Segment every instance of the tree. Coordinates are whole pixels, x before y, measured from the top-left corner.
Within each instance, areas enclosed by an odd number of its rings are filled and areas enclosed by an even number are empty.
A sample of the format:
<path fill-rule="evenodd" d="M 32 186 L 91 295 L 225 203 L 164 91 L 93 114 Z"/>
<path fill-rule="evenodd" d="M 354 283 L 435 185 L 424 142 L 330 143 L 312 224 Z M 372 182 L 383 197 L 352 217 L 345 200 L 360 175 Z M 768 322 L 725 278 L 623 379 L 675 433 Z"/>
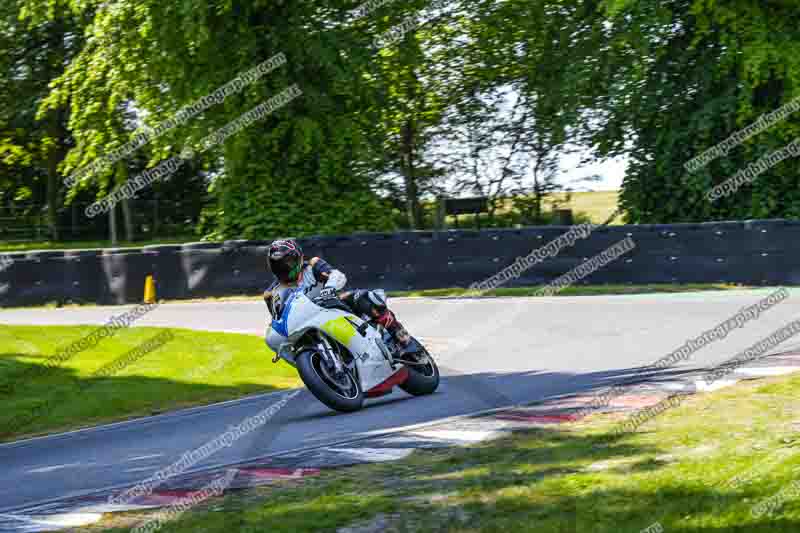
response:
<path fill-rule="evenodd" d="M 797 188 L 798 160 L 785 161 L 733 196 L 712 204 L 704 198 L 707 191 L 770 151 L 787 144 L 800 131 L 800 115 L 775 126 L 697 172 L 688 173 L 683 165 L 766 113 L 800 95 L 799 43 L 797 26 L 792 21 L 797 8 L 781 2 L 709 2 L 686 0 L 667 3 L 652 1 L 633 2 L 625 1 L 607 2 L 603 20 L 604 43 L 592 67 L 587 58 L 582 63 L 596 80 L 603 72 L 614 71 L 616 76 L 591 97 L 589 107 L 599 111 L 603 118 L 591 134 L 604 155 L 628 154 L 631 160 L 620 200 L 630 222 L 671 222 L 800 216 L 800 193 Z"/>
<path fill-rule="evenodd" d="M 443 179 L 452 160 L 437 149 L 438 144 L 447 139 L 447 126 L 443 124 L 445 110 L 461 98 L 464 76 L 459 69 L 460 57 L 452 51 L 462 37 L 467 14 L 461 2 L 455 1 L 439 12 L 426 10 L 426 2 L 410 2 L 389 5 L 389 16 L 384 18 L 374 17 L 373 23 L 367 25 L 374 34 L 379 35 L 404 21 L 416 20 L 414 30 L 405 34 L 400 42 L 377 50 L 373 59 L 374 73 L 371 77 L 377 96 L 373 113 L 378 117 L 377 128 L 372 126 L 372 136 L 379 139 L 380 158 L 376 159 L 377 178 L 382 190 L 405 205 L 407 224 L 411 229 L 422 229 L 425 225 L 422 206 L 422 198 L 437 196 L 443 192 Z M 395 186 L 398 178 L 402 186 Z"/>
<path fill-rule="evenodd" d="M 285 2 L 274 0 L 232 5 L 200 0 L 179 5 L 151 0 L 123 0 L 95 9 L 81 0 L 69 0 L 68 8 L 92 18 L 87 31 L 87 44 L 58 81 L 46 104 L 53 107 L 69 101 L 74 111 L 69 123 L 78 141 L 67 157 L 63 170 L 71 173 L 93 162 L 97 156 L 124 145 L 148 127 L 154 127 L 172 117 L 182 107 L 213 92 L 243 72 L 282 51 L 288 59 L 287 64 L 205 111 L 201 116 L 150 141 L 150 165 L 177 154 L 185 146 L 196 146 L 203 138 L 296 82 L 304 94 L 209 152 L 201 164 L 214 175 L 211 189 L 220 207 L 208 216 L 214 225 L 213 237 L 262 238 L 268 235 L 322 233 L 385 228 L 381 203 L 356 164 L 367 146 L 357 116 L 367 108 L 372 95 L 366 88 L 364 75 L 370 59 L 364 45 L 367 37 L 331 27 L 331 21 L 342 17 L 349 2 Z M 137 132 L 114 128 L 119 106 L 129 102 L 142 112 L 144 125 Z M 113 166 L 95 175 L 95 181 L 112 179 Z M 40 9 L 33 15 L 49 19 L 52 14 Z"/>
<path fill-rule="evenodd" d="M 470 190 L 490 197 L 490 223 L 505 197 L 512 197 L 511 205 L 527 224 L 544 223 L 543 207 L 545 198 L 566 187 L 558 181 L 560 158 L 567 150 L 568 142 L 586 142 L 575 123 L 580 120 L 581 98 L 570 91 L 573 85 L 577 91 L 584 87 L 582 83 L 573 83 L 564 66 L 571 57 L 590 49 L 584 21 L 578 14 L 582 9 L 569 2 L 525 2 L 513 0 L 507 2 L 479 1 L 471 15 L 464 47 L 459 50 L 468 89 L 447 119 L 453 126 L 454 142 L 463 142 L 468 148 L 454 157 L 451 166 L 468 175 L 470 179 L 457 181 L 456 186 L 472 185 Z"/>
<path fill-rule="evenodd" d="M 59 239 L 58 217 L 62 202 L 63 190 L 58 167 L 73 140 L 66 126 L 70 110 L 63 106 L 55 107 L 47 112 L 37 114 L 38 104 L 49 92 L 49 84 L 64 72 L 64 65 L 80 50 L 83 19 L 69 12 L 54 14 L 50 19 L 33 22 L 26 20 L 24 5 L 16 0 L 4 3 L 0 9 L 0 69 L 10 75 L 0 78 L 0 170 L 0 200 L 6 204 L 24 199 L 46 205 L 48 224 L 52 238 Z"/>

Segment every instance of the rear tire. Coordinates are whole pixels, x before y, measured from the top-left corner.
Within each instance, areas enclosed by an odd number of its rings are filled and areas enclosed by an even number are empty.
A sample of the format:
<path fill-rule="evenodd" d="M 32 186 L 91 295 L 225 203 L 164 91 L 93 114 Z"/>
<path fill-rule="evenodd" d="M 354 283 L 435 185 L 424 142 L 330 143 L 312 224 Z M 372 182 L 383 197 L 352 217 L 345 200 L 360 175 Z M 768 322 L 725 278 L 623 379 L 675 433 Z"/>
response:
<path fill-rule="evenodd" d="M 437 390 L 440 380 L 440 376 L 438 368 L 435 362 L 423 345 L 416 341 L 421 348 L 421 355 L 427 357 L 429 363 L 424 366 L 410 365 L 406 365 L 409 375 L 408 379 L 402 384 L 398 386 L 408 393 L 415 396 L 419 396 L 431 394 Z"/>
<path fill-rule="evenodd" d="M 328 379 L 320 365 L 324 364 L 321 354 L 314 350 L 306 350 L 296 357 L 297 370 L 305 385 L 317 399 L 330 408 L 342 412 L 354 412 L 362 408 L 365 397 L 357 378 L 348 371 L 347 375 L 351 386 L 350 391 L 343 391 Z"/>

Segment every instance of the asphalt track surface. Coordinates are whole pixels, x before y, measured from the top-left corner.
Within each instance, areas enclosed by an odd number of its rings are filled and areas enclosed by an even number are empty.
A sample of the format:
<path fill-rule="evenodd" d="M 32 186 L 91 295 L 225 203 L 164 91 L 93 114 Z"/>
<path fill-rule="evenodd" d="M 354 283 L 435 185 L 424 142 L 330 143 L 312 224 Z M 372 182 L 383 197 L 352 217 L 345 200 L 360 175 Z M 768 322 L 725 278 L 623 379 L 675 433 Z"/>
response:
<path fill-rule="evenodd" d="M 390 304 L 406 327 L 429 345 L 445 377 L 436 395 L 414 399 L 401 391 L 368 402 L 364 411 L 340 415 L 321 405 L 306 390 L 293 399 L 265 425 L 192 467 L 192 470 L 244 461 L 283 451 L 331 443 L 434 420 L 608 386 L 628 377 L 643 376 L 642 368 L 679 348 L 689 338 L 695 337 L 771 293 L 773 289 L 661 295 L 476 299 L 394 299 Z M 17 511 L 38 503 L 137 483 L 219 436 L 226 430 L 275 403 L 284 393 L 275 393 L 91 429 L 0 445 L 0 470 L 4 475 L 0 489 L 0 512 Z M 260 301 L 235 302 L 164 304 L 137 322 L 134 326 L 162 326 L 264 335 L 265 309 Z M 715 364 L 734 356 L 800 316 L 800 293 L 790 290 L 790 297 L 722 339 L 700 349 L 686 363 L 651 374 L 646 379 L 668 381 L 682 373 Z M 0 324 L 68 325 L 102 324 L 131 307 L 10 310 L 0 311 Z M 799 336 L 779 346 L 777 352 L 798 347 Z M 252 354 L 254 358 L 268 356 L 266 351 Z"/>

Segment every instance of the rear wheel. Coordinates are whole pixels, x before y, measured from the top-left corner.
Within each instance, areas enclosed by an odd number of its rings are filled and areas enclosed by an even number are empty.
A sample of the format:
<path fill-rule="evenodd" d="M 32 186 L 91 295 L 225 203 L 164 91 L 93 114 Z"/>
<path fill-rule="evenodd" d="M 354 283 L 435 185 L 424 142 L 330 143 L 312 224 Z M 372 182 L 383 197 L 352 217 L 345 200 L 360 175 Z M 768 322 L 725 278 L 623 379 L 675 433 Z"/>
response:
<path fill-rule="evenodd" d="M 296 360 L 298 372 L 303 382 L 316 398 L 332 409 L 343 412 L 352 412 L 361 409 L 364 399 L 364 395 L 357 379 L 352 370 L 346 368 L 342 374 L 338 375 L 326 363 L 319 352 L 315 350 L 306 350 L 297 356 Z"/>
<path fill-rule="evenodd" d="M 436 391 L 438 387 L 440 379 L 439 371 L 435 362 L 423 345 L 414 339 L 420 350 L 415 354 L 404 354 L 403 358 L 415 361 L 421 364 L 406 365 L 409 375 L 408 379 L 404 383 L 398 386 L 409 394 L 417 396 L 430 394 Z"/>

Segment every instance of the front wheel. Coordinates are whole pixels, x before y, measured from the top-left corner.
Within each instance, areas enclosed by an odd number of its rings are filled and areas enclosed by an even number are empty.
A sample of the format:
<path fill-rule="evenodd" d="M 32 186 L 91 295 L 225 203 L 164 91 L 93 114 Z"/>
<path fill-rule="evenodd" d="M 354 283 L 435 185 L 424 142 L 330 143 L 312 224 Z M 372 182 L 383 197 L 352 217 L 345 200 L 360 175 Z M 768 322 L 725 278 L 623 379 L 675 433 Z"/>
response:
<path fill-rule="evenodd" d="M 413 341 L 419 346 L 419 351 L 412 355 L 404 355 L 404 358 L 408 358 L 422 364 L 406 365 L 409 375 L 408 379 L 404 383 L 398 386 L 409 394 L 417 396 L 431 394 L 437 390 L 439 384 L 440 378 L 439 370 L 435 362 L 423 345 L 414 339 Z"/>
<path fill-rule="evenodd" d="M 330 408 L 342 412 L 352 412 L 361 409 L 364 401 L 364 394 L 357 379 L 348 369 L 342 375 L 336 376 L 334 372 L 328 368 L 320 353 L 315 350 L 306 350 L 299 354 L 296 359 L 297 370 L 303 382 L 315 397 Z"/>

